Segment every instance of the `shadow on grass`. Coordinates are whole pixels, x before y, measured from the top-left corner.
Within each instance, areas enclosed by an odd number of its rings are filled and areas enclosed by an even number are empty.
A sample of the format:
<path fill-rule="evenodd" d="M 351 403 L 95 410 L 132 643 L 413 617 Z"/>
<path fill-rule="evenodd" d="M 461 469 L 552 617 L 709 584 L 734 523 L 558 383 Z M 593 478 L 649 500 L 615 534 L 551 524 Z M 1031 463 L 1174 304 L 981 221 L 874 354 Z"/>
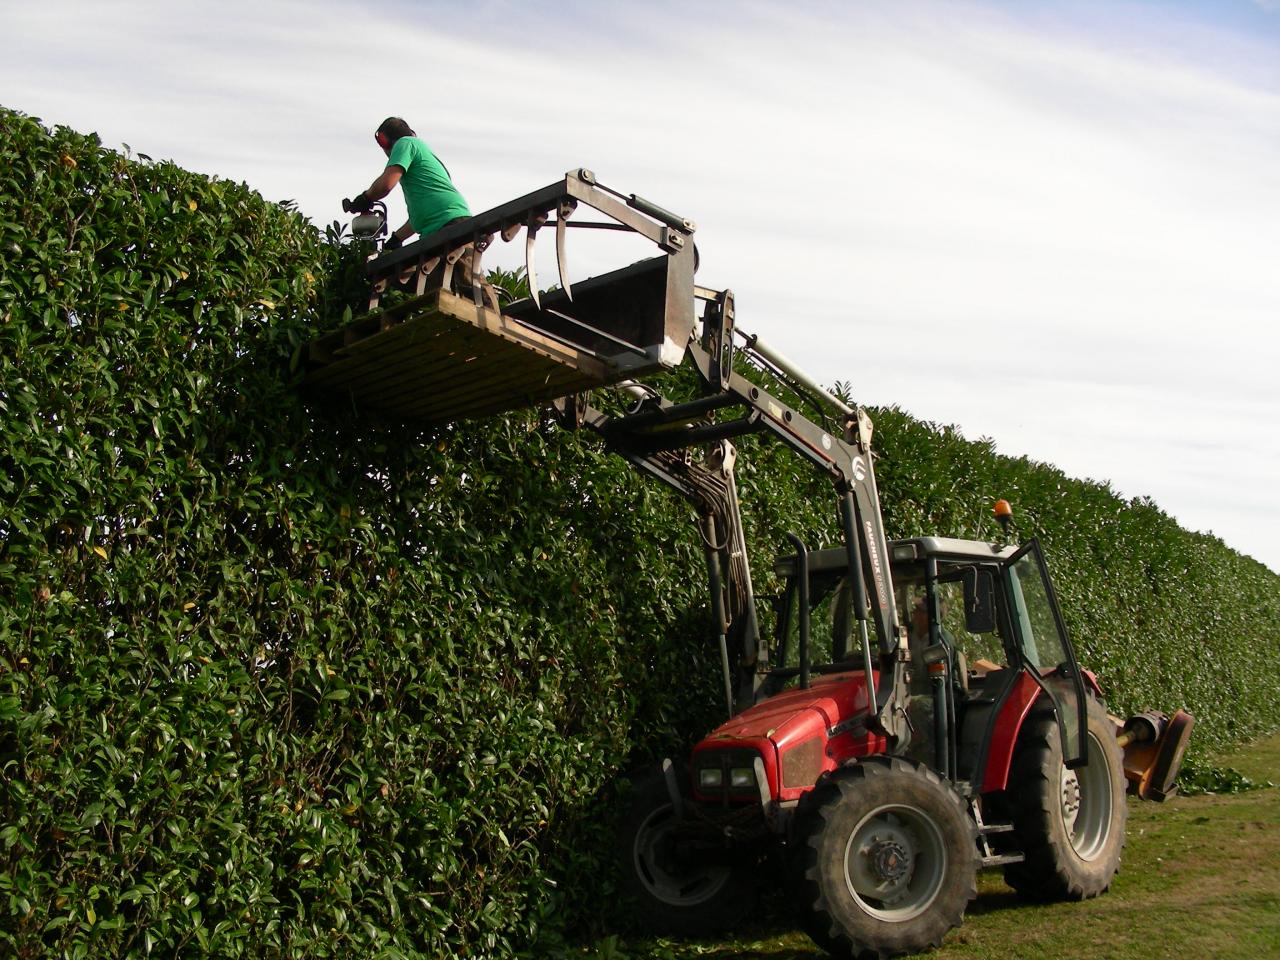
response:
<path fill-rule="evenodd" d="M 730 960 L 735 957 L 739 960 L 801 960 L 810 960 L 814 957 L 826 956 L 814 946 L 802 951 L 790 945 L 779 945 L 759 949 L 735 947 L 728 947 L 708 952 L 699 952 L 696 956 L 710 960 Z"/>
<path fill-rule="evenodd" d="M 623 950 L 616 954 L 594 954 L 601 960 L 614 956 L 666 958 L 673 960 L 806 960 L 827 957 L 825 953 L 804 934 L 794 913 L 781 893 L 776 891 L 763 902 L 761 912 L 748 926 L 735 932 L 729 940 L 672 940 L 650 941 L 640 938 L 622 941 Z M 988 915 L 996 916 L 1027 909 L 1029 903 L 1001 884 L 995 889 L 981 889 L 977 898 L 970 903 L 966 912 L 967 918 Z"/>
<path fill-rule="evenodd" d="M 801 929 L 788 898 L 781 890 L 771 889 L 763 892 L 758 911 L 749 922 L 726 938 L 694 940 L 631 941 L 627 945 L 637 957 L 663 958 L 667 960 L 782 960 L 814 960 L 827 957 Z"/>
<path fill-rule="evenodd" d="M 966 911 L 966 916 L 975 916 L 1000 913 L 1011 910 L 1024 909 L 1028 906 L 1028 901 L 1022 898 L 1012 890 L 982 891 L 975 900 L 971 901 Z"/>

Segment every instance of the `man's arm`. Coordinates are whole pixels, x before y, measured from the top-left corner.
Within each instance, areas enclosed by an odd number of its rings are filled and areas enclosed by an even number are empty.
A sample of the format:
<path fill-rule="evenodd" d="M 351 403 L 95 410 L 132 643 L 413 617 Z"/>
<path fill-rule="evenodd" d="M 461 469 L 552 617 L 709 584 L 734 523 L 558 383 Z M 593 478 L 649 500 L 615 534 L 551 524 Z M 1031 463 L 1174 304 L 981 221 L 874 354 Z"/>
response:
<path fill-rule="evenodd" d="M 371 201 L 380 200 L 389 194 L 399 182 L 405 171 L 398 165 L 388 165 L 365 192 L 366 198 Z"/>
<path fill-rule="evenodd" d="M 343 201 L 343 208 L 344 212 L 354 211 L 359 212 L 367 212 L 371 203 L 383 199 L 399 183 L 404 173 L 404 169 L 398 165 L 388 165 L 380 175 L 376 178 L 368 189 L 359 194 L 353 199 Z"/>

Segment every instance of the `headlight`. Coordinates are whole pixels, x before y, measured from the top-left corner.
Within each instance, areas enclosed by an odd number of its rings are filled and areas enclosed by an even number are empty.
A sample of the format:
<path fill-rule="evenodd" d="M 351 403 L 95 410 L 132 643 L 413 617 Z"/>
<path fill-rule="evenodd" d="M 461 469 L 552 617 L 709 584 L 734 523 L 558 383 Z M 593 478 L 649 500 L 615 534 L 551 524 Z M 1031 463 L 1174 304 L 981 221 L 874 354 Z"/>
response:
<path fill-rule="evenodd" d="M 713 796 L 725 800 L 741 801 L 758 798 L 758 790 L 755 764 L 761 762 L 759 751 L 747 748 L 719 749 L 702 750 L 694 760 L 695 771 L 694 780 L 695 788 L 705 799 Z"/>

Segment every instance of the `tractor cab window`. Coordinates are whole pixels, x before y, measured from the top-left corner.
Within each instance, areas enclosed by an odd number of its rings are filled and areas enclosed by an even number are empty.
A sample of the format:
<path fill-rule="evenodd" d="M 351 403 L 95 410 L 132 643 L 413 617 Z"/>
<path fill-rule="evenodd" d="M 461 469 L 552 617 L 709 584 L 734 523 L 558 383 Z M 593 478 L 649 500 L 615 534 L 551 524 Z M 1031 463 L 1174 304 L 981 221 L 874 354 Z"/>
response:
<path fill-rule="evenodd" d="M 1004 665 L 1007 659 L 1001 638 L 995 630 L 981 633 L 968 630 L 965 613 L 965 593 L 962 571 L 942 571 L 936 586 L 940 617 L 940 639 L 959 667 L 957 654 L 961 655 L 969 673 L 981 676 Z M 922 574 L 917 580 L 899 580 L 896 589 L 896 600 L 900 622 L 906 626 L 913 664 L 922 664 L 923 650 L 932 643 L 926 590 Z M 923 679 L 923 671 L 917 667 L 912 673 L 914 679 Z"/>
<path fill-rule="evenodd" d="M 809 649 L 811 663 L 815 665 L 838 663 L 855 654 L 860 655 L 860 647 L 851 641 L 854 629 L 852 587 L 847 576 L 841 571 L 812 572 L 809 579 L 810 631 Z M 797 667 L 799 662 L 799 614 L 793 609 L 788 618 L 784 662 L 777 665 L 783 667 Z M 799 593 L 792 588 L 791 599 L 793 604 L 798 602 Z"/>
<path fill-rule="evenodd" d="M 1017 629 L 1023 640 L 1023 653 L 1029 665 L 1044 673 L 1049 673 L 1068 661 L 1068 656 L 1062 634 L 1054 615 L 1035 554 L 1026 554 L 1012 565 L 1010 583 L 1014 599 L 1012 606 L 1017 622 Z"/>

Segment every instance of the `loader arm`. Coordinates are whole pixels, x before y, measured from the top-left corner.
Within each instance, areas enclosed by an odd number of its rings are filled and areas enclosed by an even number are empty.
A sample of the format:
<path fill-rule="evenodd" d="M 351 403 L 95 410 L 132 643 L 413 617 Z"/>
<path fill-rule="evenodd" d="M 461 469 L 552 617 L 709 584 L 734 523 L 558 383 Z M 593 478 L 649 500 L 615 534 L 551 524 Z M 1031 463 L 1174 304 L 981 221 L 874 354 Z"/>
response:
<path fill-rule="evenodd" d="M 704 548 L 724 671 L 726 701 L 731 714 L 752 704 L 770 667 L 756 618 L 751 574 L 734 477 L 734 437 L 771 434 L 817 468 L 833 483 L 850 571 L 870 708 L 869 723 L 904 748 L 910 733 L 904 716 L 906 640 L 896 621 L 888 553 L 877 492 L 868 415 L 834 396 L 765 344 L 736 330 L 733 294 L 696 285 L 695 223 L 634 194 L 625 194 L 604 185 L 584 167 L 554 183 L 369 260 L 365 271 L 372 288 L 365 315 L 309 344 L 306 388 L 318 398 L 428 425 L 554 403 L 563 426 L 589 428 L 636 468 L 664 483 L 694 505 Z M 565 261 L 567 234 L 598 235 L 619 230 L 643 241 L 651 256 L 572 284 Z M 497 237 L 508 243 L 523 231 L 530 297 L 502 306 L 484 291 L 479 261 Z M 676 403 L 637 380 L 681 365 L 690 360 L 703 387 L 697 399 Z M 739 372 L 739 357 L 812 401 L 820 419 L 836 415 L 826 429 Z M 533 257 L 536 239 L 554 231 L 560 288 L 540 291 Z M 626 414 L 610 414 L 589 405 L 587 397 L 599 388 L 625 389 L 641 398 Z M 382 293 L 392 287 L 410 297 L 380 308 Z"/>
<path fill-rule="evenodd" d="M 731 714 L 752 705 L 769 668 L 769 653 L 756 621 L 752 582 L 733 471 L 737 454 L 731 440 L 750 434 L 769 434 L 782 442 L 824 474 L 833 484 L 850 561 L 854 615 L 859 623 L 863 665 L 867 678 L 880 677 L 871 696 L 872 725 L 904 746 L 910 735 L 903 708 L 906 692 L 904 635 L 898 626 L 871 447 L 872 425 L 866 413 L 837 399 L 756 338 L 736 333 L 732 292 L 697 288 L 697 296 L 704 304 L 701 338 L 691 337 L 686 352 L 703 383 L 703 396 L 677 404 L 650 388 L 632 388 L 643 398 L 623 415 L 610 415 L 574 397 L 557 402 L 563 425 L 584 425 L 600 435 L 608 447 L 649 476 L 666 484 L 695 506 L 707 556 L 713 610 L 725 676 L 726 699 Z M 840 431 L 828 430 L 733 368 L 738 354 L 796 390 L 838 410 Z M 701 461 L 692 454 L 695 448 L 707 451 Z"/>

